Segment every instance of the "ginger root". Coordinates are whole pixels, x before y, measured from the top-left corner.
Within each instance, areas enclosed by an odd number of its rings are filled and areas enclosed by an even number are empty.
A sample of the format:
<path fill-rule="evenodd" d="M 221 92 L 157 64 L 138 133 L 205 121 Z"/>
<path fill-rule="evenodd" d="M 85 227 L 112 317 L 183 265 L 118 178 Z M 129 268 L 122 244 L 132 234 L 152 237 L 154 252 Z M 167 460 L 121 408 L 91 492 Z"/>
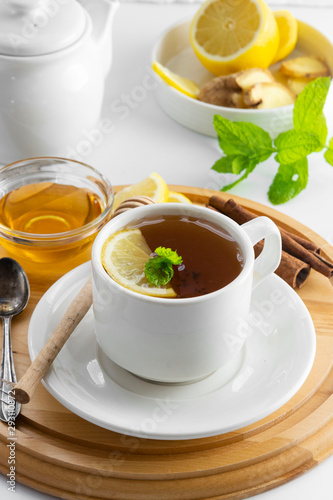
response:
<path fill-rule="evenodd" d="M 285 86 L 276 82 L 264 82 L 262 83 L 258 83 L 249 88 L 244 94 L 244 104 L 248 107 L 259 109 L 267 109 L 279 107 L 291 104 L 293 104 L 295 100 L 295 94 Z"/>

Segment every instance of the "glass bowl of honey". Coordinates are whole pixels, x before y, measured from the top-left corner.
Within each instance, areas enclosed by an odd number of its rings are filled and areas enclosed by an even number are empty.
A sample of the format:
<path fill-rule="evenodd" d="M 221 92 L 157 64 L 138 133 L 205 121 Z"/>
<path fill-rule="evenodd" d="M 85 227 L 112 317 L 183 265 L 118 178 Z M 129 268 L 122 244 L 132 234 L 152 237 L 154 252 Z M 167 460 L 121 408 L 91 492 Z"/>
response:
<path fill-rule="evenodd" d="M 46 281 L 51 282 L 75 267 L 89 260 L 93 241 L 99 231 L 110 218 L 114 195 L 112 186 L 108 179 L 94 168 L 81 162 L 62 158 L 48 157 L 40 157 L 19 161 L 0 168 L 0 256 L 9 256 L 17 260 L 31 277 L 42 276 Z"/>

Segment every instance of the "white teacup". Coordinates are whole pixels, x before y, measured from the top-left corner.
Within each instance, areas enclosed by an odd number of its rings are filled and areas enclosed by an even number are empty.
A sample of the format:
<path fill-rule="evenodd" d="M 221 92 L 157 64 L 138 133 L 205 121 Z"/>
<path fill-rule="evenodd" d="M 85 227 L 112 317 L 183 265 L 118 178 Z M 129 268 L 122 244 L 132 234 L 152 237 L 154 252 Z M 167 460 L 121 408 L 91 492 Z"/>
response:
<path fill-rule="evenodd" d="M 259 217 L 241 226 L 222 214 L 201 206 L 171 203 L 144 206 L 130 210 L 112 219 L 99 233 L 94 243 L 92 252 L 93 301 L 97 342 L 105 355 L 118 365 L 138 376 L 154 381 L 172 383 L 189 382 L 201 379 L 230 362 L 241 351 L 247 336 L 247 318 L 250 306 L 252 290 L 279 266 L 281 255 L 281 235 L 275 224 L 268 217 Z M 167 214 L 197 217 L 217 225 L 229 232 L 238 243 L 243 255 L 244 265 L 239 275 L 229 284 L 214 292 L 196 297 L 186 298 L 161 298 L 140 294 L 123 287 L 112 279 L 103 268 L 101 261 L 101 253 L 103 244 L 108 237 L 133 222 L 148 217 Z M 253 244 L 265 239 L 264 247 L 260 255 L 254 260 Z"/>

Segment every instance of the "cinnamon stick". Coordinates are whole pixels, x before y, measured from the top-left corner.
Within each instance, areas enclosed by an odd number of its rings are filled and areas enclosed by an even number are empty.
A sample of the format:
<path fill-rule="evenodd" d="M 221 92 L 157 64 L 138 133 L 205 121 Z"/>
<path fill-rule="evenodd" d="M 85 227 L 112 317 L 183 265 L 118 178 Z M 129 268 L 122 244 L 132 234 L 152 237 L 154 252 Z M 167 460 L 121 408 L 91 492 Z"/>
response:
<path fill-rule="evenodd" d="M 318 254 L 320 253 L 320 247 L 313 242 L 311 241 L 289 232 L 285 230 L 283 230 L 284 232 L 294 239 L 294 240 L 305 248 L 314 252 Z"/>
<path fill-rule="evenodd" d="M 309 264 L 305 263 L 282 250 L 281 257 L 281 261 L 279 266 L 274 272 L 293 288 L 301 288 L 305 283 L 310 273 L 311 268 L 310 268 Z M 254 247 L 255 257 L 259 255 L 262 250 L 263 246 L 263 241 L 257 243 Z M 214 206 L 208 205 L 208 208 L 218 211 Z"/>
<path fill-rule="evenodd" d="M 257 216 L 257 215 L 247 210 L 240 205 L 236 203 L 233 199 L 225 200 L 220 197 L 214 194 L 209 201 L 210 205 L 211 205 L 219 211 L 232 218 L 232 214 L 239 219 L 235 222 L 242 224 L 251 220 Z M 305 248 L 312 251 L 317 253 L 321 250 L 316 244 L 311 241 L 289 232 L 279 227 L 282 236 L 282 234 L 290 237 Z"/>
<path fill-rule="evenodd" d="M 311 269 L 309 265 L 294 257 L 282 250 L 280 266 L 275 270 L 275 273 L 285 281 L 293 288 L 301 288 L 305 283 L 310 273 Z M 256 258 L 259 255 L 263 247 L 263 242 L 260 242 L 255 245 L 254 249 Z"/>
<path fill-rule="evenodd" d="M 315 270 L 328 277 L 333 276 L 333 263 L 328 261 L 319 255 L 319 248 L 314 244 L 303 238 L 298 236 L 295 239 L 295 235 L 279 227 L 281 234 L 283 251 L 306 264 Z M 209 205 L 220 212 L 228 216 L 240 225 L 258 216 L 238 205 L 232 198 L 227 201 L 216 195 L 213 195 L 209 201 Z"/>

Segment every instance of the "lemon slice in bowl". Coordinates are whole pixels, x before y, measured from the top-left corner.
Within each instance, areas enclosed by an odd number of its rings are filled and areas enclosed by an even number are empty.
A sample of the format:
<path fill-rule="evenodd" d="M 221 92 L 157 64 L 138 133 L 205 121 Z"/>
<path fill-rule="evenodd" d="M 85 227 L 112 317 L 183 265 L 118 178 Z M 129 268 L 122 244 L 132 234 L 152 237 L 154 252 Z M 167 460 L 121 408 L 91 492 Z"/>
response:
<path fill-rule="evenodd" d="M 298 29 L 298 25 L 297 21 L 294 17 L 289 11 L 285 10 L 279 10 L 273 12 L 275 18 L 278 26 L 280 40 L 277 52 L 272 62 L 274 63 L 283 59 L 291 53 L 295 46 L 297 41 Z"/>
<path fill-rule="evenodd" d="M 145 265 L 149 258 L 152 252 L 139 229 L 134 228 L 132 229 L 125 229 L 115 233 L 108 238 L 104 243 L 102 249 L 101 258 L 102 264 L 105 270 L 116 282 L 132 291 L 142 294 L 163 298 L 169 298 L 176 297 L 176 293 L 169 284 L 163 287 L 155 287 L 148 282 L 144 272 Z"/>
<path fill-rule="evenodd" d="M 128 186 L 117 193 L 114 198 L 113 213 L 119 205 L 124 201 L 132 197 L 139 196 L 146 196 L 150 198 L 157 203 L 167 202 L 169 194 L 169 190 L 167 185 L 163 178 L 157 174 L 158 173 L 153 172 L 141 182 Z"/>
<path fill-rule="evenodd" d="M 200 91 L 200 89 L 195 82 L 189 79 L 180 76 L 176 74 L 161 64 L 154 60 L 152 67 L 154 70 L 166 83 L 182 93 L 192 98 L 196 98 Z"/>
<path fill-rule="evenodd" d="M 190 28 L 190 41 L 194 51 L 203 65 L 215 75 L 227 74 L 254 67 L 268 68 L 275 56 L 279 45 L 279 35 L 277 23 L 272 12 L 264 0 L 206 0 L 193 17 Z"/>
<path fill-rule="evenodd" d="M 169 196 L 167 202 L 176 202 L 186 204 L 192 204 L 191 200 L 187 197 L 181 193 L 172 191 L 169 191 Z"/>

